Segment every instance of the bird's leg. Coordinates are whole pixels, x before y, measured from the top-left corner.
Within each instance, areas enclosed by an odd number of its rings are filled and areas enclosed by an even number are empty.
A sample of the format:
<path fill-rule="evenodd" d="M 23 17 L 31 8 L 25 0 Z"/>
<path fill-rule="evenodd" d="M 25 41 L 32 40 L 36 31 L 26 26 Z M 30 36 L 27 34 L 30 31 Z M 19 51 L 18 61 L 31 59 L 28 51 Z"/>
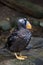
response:
<path fill-rule="evenodd" d="M 16 52 L 15 54 L 16 58 L 20 60 L 24 60 L 28 57 L 26 56 L 22 56 L 20 53 L 19 57 Z"/>

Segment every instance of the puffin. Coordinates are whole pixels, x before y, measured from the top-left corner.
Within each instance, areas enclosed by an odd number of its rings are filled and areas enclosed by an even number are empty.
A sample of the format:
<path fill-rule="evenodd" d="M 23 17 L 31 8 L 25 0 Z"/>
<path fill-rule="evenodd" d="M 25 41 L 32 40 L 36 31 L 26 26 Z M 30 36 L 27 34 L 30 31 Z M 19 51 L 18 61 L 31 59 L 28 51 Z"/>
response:
<path fill-rule="evenodd" d="M 13 33 L 9 36 L 5 45 L 4 48 L 6 48 L 11 52 L 13 52 L 16 58 L 20 60 L 23 60 L 27 58 L 27 56 L 23 56 L 21 53 L 22 50 L 23 52 L 24 48 L 25 50 L 28 45 L 31 39 L 32 34 L 30 30 L 32 27 L 32 26 L 29 21 L 25 18 L 21 18 L 17 20 L 17 22 L 18 26 L 16 30 L 12 32 Z M 19 53 L 19 54 L 18 55 L 18 53 Z"/>

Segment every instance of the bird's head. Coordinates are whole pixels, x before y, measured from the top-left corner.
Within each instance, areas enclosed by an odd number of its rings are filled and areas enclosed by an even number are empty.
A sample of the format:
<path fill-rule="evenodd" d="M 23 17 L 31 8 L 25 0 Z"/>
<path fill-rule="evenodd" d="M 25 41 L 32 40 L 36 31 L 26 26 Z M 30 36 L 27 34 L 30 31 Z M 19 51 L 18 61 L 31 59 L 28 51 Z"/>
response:
<path fill-rule="evenodd" d="M 32 29 L 32 26 L 29 21 L 25 18 L 22 18 L 18 20 L 19 27 L 22 27 L 28 29 Z"/>

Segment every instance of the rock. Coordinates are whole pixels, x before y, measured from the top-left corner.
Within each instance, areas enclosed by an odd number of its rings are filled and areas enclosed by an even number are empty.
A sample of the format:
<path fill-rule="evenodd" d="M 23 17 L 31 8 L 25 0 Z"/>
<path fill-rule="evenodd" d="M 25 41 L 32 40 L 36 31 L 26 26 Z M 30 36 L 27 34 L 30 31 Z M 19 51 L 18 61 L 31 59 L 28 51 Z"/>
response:
<path fill-rule="evenodd" d="M 9 22 L 4 20 L 2 21 L 0 21 L 0 28 L 1 26 L 4 31 L 11 29 L 9 28 L 11 27 Z"/>
<path fill-rule="evenodd" d="M 14 10 L 15 10 L 22 13 L 23 14 L 32 16 L 38 18 L 43 18 L 43 7 L 38 4 L 33 4 L 37 2 L 35 1 L 34 3 L 29 0 L 0 0 L 1 2 L 2 3 Z M 43 2 L 42 0 L 41 3 Z M 33 0 L 33 1 L 34 1 L 35 0 Z"/>

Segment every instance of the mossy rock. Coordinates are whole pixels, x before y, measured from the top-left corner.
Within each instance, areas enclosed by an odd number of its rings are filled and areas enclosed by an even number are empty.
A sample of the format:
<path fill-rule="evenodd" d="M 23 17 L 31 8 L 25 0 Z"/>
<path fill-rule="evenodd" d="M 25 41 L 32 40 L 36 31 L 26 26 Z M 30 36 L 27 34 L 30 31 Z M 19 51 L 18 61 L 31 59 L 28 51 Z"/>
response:
<path fill-rule="evenodd" d="M 4 20 L 2 21 L 0 21 L 0 28 L 1 26 L 4 31 L 5 31 L 11 28 L 11 26 L 9 22 Z"/>

